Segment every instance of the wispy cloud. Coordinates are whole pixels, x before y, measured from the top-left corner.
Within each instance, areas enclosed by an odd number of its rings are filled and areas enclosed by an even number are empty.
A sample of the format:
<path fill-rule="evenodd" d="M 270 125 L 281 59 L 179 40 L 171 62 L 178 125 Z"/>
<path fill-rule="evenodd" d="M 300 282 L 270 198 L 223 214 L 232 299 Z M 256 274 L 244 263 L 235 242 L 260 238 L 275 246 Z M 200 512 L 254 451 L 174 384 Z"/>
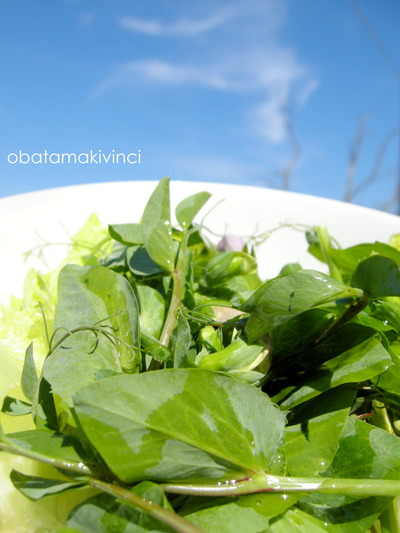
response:
<path fill-rule="evenodd" d="M 109 77 L 98 84 L 93 94 L 97 97 L 117 87 L 137 88 L 144 84 L 195 86 L 215 90 L 242 93 L 245 99 L 243 104 L 248 106 L 248 128 L 256 135 L 272 143 L 278 143 L 287 139 L 287 111 L 289 104 L 299 107 L 304 105 L 318 86 L 318 81 L 307 66 L 298 58 L 295 49 L 281 43 L 280 32 L 284 23 L 284 10 L 285 0 L 254 0 L 250 5 L 243 0 L 237 0 L 228 7 L 201 18 L 179 18 L 174 22 L 126 17 L 120 20 L 121 25 L 134 31 L 156 36 L 176 37 L 184 35 L 193 37 L 181 53 L 174 48 L 174 60 L 170 60 L 160 47 L 159 57 L 128 61 L 116 67 Z M 225 29 L 202 41 L 200 47 L 196 47 L 198 36 L 223 25 Z M 191 50 L 190 45 L 194 51 L 189 62 L 187 53 Z"/>
<path fill-rule="evenodd" d="M 120 18 L 119 23 L 121 27 L 131 31 L 145 34 L 153 36 L 196 36 L 210 31 L 215 29 L 229 21 L 234 15 L 234 9 L 223 9 L 209 16 L 195 20 L 187 17 L 183 17 L 171 23 L 164 23 L 155 19 L 145 19 L 127 16 Z"/>
<path fill-rule="evenodd" d="M 188 65 L 181 65 L 159 60 L 140 60 L 127 62 L 119 66 L 110 77 L 99 84 L 94 92 L 94 96 L 98 96 L 106 92 L 113 87 L 126 86 L 136 86 L 140 83 L 155 83 L 167 85 L 178 85 L 189 84 L 217 89 L 227 90 L 229 87 L 229 82 L 220 74 L 211 72 L 205 69 Z"/>

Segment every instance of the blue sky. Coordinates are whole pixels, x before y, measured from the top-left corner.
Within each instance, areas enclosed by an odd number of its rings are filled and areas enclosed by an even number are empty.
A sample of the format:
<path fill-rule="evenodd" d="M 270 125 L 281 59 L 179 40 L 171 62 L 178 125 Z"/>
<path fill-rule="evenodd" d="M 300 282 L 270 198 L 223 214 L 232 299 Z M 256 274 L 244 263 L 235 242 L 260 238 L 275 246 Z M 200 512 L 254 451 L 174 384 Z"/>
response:
<path fill-rule="evenodd" d="M 361 149 L 357 162 L 353 190 L 372 173 L 379 149 L 388 141 L 376 181 L 353 198 L 354 202 L 381 209 L 392 197 L 396 186 L 399 143 L 394 131 L 399 122 L 400 83 L 348 0 L 204 0 L 200 2 L 177 0 L 40 0 L 2 0 L 0 107 L 0 196 L 72 184 L 120 180 L 159 179 L 167 174 L 177 180 L 213 181 L 282 188 L 282 173 L 290 165 L 296 145 L 300 155 L 291 174 L 290 190 L 338 199 L 345 197 L 350 149 L 362 116 L 364 120 Z M 400 3 L 396 0 L 357 0 L 377 36 L 399 70 L 400 31 Z M 87 163 L 61 163 L 45 161 L 43 154 L 83 154 L 91 152 L 108 154 L 140 153 L 140 163 Z M 27 154 L 38 163 L 20 163 L 20 152 Z"/>

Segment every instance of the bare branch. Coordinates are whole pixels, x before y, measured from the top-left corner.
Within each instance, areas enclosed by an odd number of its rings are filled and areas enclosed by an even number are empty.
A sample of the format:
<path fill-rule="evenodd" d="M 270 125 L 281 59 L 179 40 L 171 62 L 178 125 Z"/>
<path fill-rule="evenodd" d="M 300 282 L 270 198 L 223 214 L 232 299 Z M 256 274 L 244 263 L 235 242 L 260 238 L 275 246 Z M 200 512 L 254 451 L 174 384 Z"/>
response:
<path fill-rule="evenodd" d="M 398 205 L 400 194 L 400 185 L 398 185 L 395 189 L 392 195 L 387 201 L 380 205 L 379 209 L 383 210 L 384 211 L 390 211 L 391 208 Z"/>
<path fill-rule="evenodd" d="M 375 163 L 369 175 L 361 182 L 353 188 L 352 195 L 353 198 L 369 186 L 375 181 L 376 181 L 381 174 L 381 170 L 385 155 L 388 147 L 392 141 L 396 138 L 399 133 L 399 129 L 400 128 L 396 127 L 390 130 L 381 144 L 378 148 L 376 156 Z"/>
<path fill-rule="evenodd" d="M 292 156 L 289 161 L 286 167 L 281 171 L 279 173 L 282 179 L 283 190 L 290 190 L 290 185 L 292 174 L 298 163 L 301 155 L 301 146 L 297 138 L 294 128 L 290 113 L 286 109 L 286 122 L 289 141 L 292 147 Z"/>
<path fill-rule="evenodd" d="M 362 115 L 359 120 L 357 130 L 351 146 L 349 158 L 347 171 L 346 186 L 346 192 L 344 197 L 344 201 L 349 202 L 353 201 L 353 184 L 359 159 L 360 157 L 361 150 L 365 135 L 366 118 L 365 115 Z"/>

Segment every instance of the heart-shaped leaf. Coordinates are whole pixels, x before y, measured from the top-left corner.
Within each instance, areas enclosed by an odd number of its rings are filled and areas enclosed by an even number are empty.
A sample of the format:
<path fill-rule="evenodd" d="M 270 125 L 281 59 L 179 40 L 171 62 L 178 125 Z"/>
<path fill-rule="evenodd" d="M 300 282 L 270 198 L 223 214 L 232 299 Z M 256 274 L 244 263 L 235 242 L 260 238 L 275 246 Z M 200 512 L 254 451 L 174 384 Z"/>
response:
<path fill-rule="evenodd" d="M 127 483 L 148 479 L 157 481 L 194 480 L 204 477 L 218 479 L 242 479 L 258 472 L 276 472 L 279 462 L 277 456 L 283 435 L 285 416 L 264 393 L 254 387 L 218 373 L 197 369 L 169 369 L 138 374 L 114 376 L 92 384 L 74 394 L 75 413 L 87 437 L 116 476 Z"/>

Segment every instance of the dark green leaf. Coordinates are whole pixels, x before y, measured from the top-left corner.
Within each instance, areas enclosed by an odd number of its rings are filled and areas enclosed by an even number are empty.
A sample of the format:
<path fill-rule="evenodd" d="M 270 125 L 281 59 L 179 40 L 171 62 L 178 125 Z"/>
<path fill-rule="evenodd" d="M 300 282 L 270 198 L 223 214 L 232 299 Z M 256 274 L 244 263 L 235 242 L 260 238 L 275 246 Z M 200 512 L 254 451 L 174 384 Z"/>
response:
<path fill-rule="evenodd" d="M 105 259 L 100 262 L 101 265 L 117 272 L 125 272 L 127 269 L 127 251 L 128 247 L 119 243 L 114 246 L 112 253 Z"/>
<path fill-rule="evenodd" d="M 155 262 L 153 260 L 150 256 L 147 250 L 144 246 L 130 246 L 127 250 L 126 258 L 129 269 L 135 276 L 139 276 L 141 277 L 159 275 L 163 273 L 165 274 L 165 269 Z"/>
<path fill-rule="evenodd" d="M 371 298 L 381 298 L 387 296 L 400 296 L 400 266 L 398 262 L 390 258 L 379 255 L 374 255 L 363 261 L 357 266 L 351 278 L 351 286 L 360 288 Z"/>
<path fill-rule="evenodd" d="M 170 203 L 169 178 L 163 178 L 158 184 L 151 196 L 145 208 L 142 218 L 142 229 L 143 241 L 148 253 L 154 262 L 166 270 L 171 271 L 174 267 L 174 257 L 170 211 Z"/>
<path fill-rule="evenodd" d="M 325 415 L 331 414 L 337 411 L 341 411 L 345 410 L 349 412 L 354 404 L 355 397 L 357 392 L 354 388 L 346 386 L 346 384 L 329 390 L 308 401 L 298 405 L 291 410 L 288 416 L 288 424 L 300 424 L 304 427 L 306 427 L 309 420 Z"/>
<path fill-rule="evenodd" d="M 34 418 L 35 424 L 38 429 L 49 429 L 55 431 L 60 430 L 58 417 L 51 387 L 47 380 L 42 376 L 39 383 L 35 397 L 32 404 L 32 414 Z"/>
<path fill-rule="evenodd" d="M 204 477 L 216 479 L 246 477 L 252 473 L 265 471 L 274 472 L 280 467 L 278 459 L 285 420 L 285 416 L 262 392 L 251 386 L 220 374 L 196 369 L 169 369 L 135 375 L 118 376 L 94 383 L 77 392 L 74 397 L 75 411 L 79 421 L 88 438 L 114 473 L 126 483 L 145 479 L 160 480 L 191 480 Z"/>
<path fill-rule="evenodd" d="M 347 287 L 329 276 L 313 270 L 302 270 L 276 278 L 268 282 L 257 291 L 252 299 L 242 308 L 246 311 L 251 311 L 250 317 L 246 327 L 246 331 L 249 341 L 252 342 L 271 330 L 289 320 L 298 314 L 311 308 L 332 303 L 341 298 L 354 296 L 353 289 Z"/>
<path fill-rule="evenodd" d="M 364 533 L 370 530 L 378 517 L 389 503 L 390 499 L 380 497 L 358 498 L 342 495 L 313 494 L 308 496 L 297 504 L 300 509 L 331 527 L 335 533 Z"/>
<path fill-rule="evenodd" d="M 274 363 L 287 358 L 299 352 L 315 339 L 325 330 L 335 317 L 331 310 L 320 308 L 313 308 L 302 313 L 274 328 L 271 332 L 271 338 L 273 349 L 273 353 Z"/>
<path fill-rule="evenodd" d="M 3 402 L 1 410 L 4 413 L 11 416 L 18 416 L 25 415 L 31 413 L 32 405 L 29 403 L 9 396 L 5 396 Z"/>
<path fill-rule="evenodd" d="M 192 223 L 195 217 L 210 197 L 210 193 L 206 192 L 201 192 L 190 196 L 186 198 L 179 203 L 176 208 L 176 217 L 181 227 L 184 229 L 188 228 Z"/>
<path fill-rule="evenodd" d="M 392 363 L 391 356 L 374 336 L 360 344 L 331 359 L 319 367 L 316 377 L 310 379 L 306 377 L 302 386 L 298 386 L 296 390 L 286 399 L 280 405 L 285 408 L 291 408 L 320 394 L 325 391 L 345 383 L 356 383 L 368 380 L 379 374 L 389 367 Z"/>
<path fill-rule="evenodd" d="M 31 343 L 27 349 L 25 355 L 24 364 L 22 373 L 21 378 L 21 387 L 23 392 L 25 396 L 29 401 L 33 400 L 38 384 L 38 377 L 33 357 L 33 344 Z"/>
<path fill-rule="evenodd" d="M 64 493 L 71 490 L 75 490 L 86 486 L 86 482 L 80 482 L 62 481 L 53 479 L 49 479 L 23 474 L 14 470 L 11 471 L 10 478 L 15 488 L 16 488 L 30 499 L 36 501 L 44 497 Z"/>
<path fill-rule="evenodd" d="M 347 351 L 360 345 L 364 342 L 373 337 L 381 340 L 375 329 L 355 322 L 350 322 L 345 324 L 333 334 L 328 336 L 320 342 L 313 348 L 308 350 L 306 354 L 302 358 L 300 362 L 301 366 L 311 369 L 315 369 L 324 363 L 342 354 Z"/>
<path fill-rule="evenodd" d="M 177 322 L 172 338 L 172 347 L 174 363 L 174 368 L 179 368 L 182 366 L 188 366 L 182 362 L 187 361 L 187 357 L 186 356 L 190 348 L 192 340 L 190 328 L 188 321 L 179 313 Z"/>

